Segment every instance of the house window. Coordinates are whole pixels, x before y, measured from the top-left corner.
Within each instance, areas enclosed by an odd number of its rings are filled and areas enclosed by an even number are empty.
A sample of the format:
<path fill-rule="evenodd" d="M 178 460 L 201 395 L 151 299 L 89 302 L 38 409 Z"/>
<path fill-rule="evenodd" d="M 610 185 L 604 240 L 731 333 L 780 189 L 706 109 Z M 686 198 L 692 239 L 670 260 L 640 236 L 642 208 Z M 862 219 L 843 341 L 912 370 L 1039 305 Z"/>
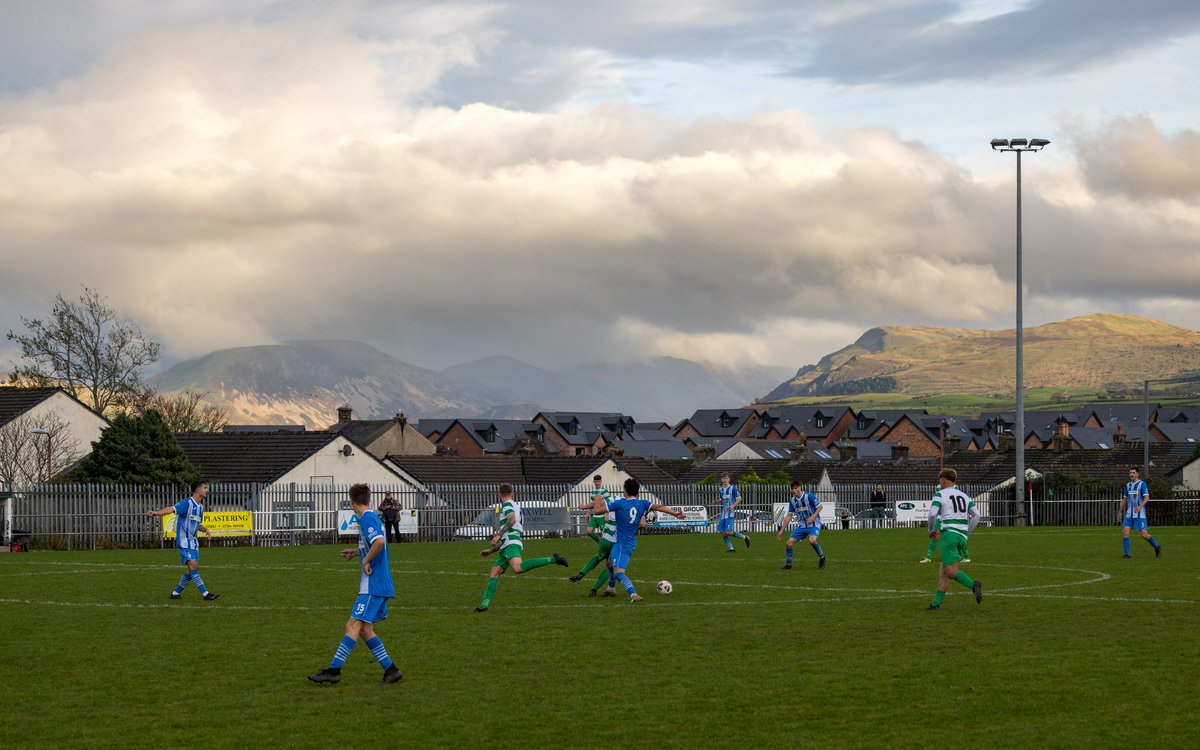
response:
<path fill-rule="evenodd" d="M 815 426 L 818 428 L 823 428 L 828 420 L 824 417 L 817 417 L 815 421 Z"/>
<path fill-rule="evenodd" d="M 863 430 L 867 428 L 869 424 L 867 420 L 863 419 L 859 419 L 857 423 L 857 427 L 859 430 Z"/>
<path fill-rule="evenodd" d="M 586 448 L 581 447 L 577 447 L 576 449 L 575 447 L 575 455 L 586 455 Z"/>

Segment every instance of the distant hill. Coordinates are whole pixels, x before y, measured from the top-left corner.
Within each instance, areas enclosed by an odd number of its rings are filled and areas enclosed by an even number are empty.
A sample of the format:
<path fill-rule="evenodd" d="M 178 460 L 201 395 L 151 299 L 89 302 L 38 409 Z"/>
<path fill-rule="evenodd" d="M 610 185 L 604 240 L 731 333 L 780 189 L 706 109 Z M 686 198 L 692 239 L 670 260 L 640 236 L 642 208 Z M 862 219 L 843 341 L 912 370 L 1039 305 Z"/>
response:
<path fill-rule="evenodd" d="M 817 364 L 804 367 L 761 399 L 764 403 L 805 396 L 844 396 L 867 393 L 931 396 L 942 394 L 976 394 L 996 397 L 1013 392 L 1015 380 L 1015 329 L 997 331 L 927 327 L 881 327 L 868 330 L 854 343 L 822 358 Z M 1095 314 L 1024 329 L 1025 381 L 1027 388 L 1114 389 L 1140 384 L 1143 380 L 1200 372 L 1200 333 L 1142 317 L 1127 315 Z"/>
<path fill-rule="evenodd" d="M 745 377 L 716 372 L 684 359 L 662 358 L 634 365 L 582 364 L 560 371 L 545 370 L 509 357 L 490 357 L 436 371 L 414 366 L 361 342 L 322 340 L 225 349 L 177 364 L 151 380 L 151 385 L 168 394 L 187 390 L 209 394 L 205 400 L 229 410 L 232 423 L 300 423 L 323 428 L 336 420 L 336 407 L 349 402 L 358 418 L 384 418 L 402 410 L 412 419 L 444 417 L 530 418 L 539 410 L 613 411 L 628 414 L 642 421 L 675 421 L 706 404 L 745 405 L 784 374 L 774 367 Z"/>

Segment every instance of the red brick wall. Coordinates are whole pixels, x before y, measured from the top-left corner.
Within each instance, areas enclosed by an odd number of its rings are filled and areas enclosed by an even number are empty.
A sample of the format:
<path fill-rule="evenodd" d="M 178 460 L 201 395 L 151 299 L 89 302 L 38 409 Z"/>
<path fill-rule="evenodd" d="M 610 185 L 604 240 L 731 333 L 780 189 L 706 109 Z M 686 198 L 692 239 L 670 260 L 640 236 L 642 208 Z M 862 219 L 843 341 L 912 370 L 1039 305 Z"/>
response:
<path fill-rule="evenodd" d="M 456 422 L 444 434 L 438 444 L 454 450 L 458 456 L 484 456 L 485 452 L 469 433 L 465 427 Z"/>
<path fill-rule="evenodd" d="M 933 442 L 918 428 L 905 418 L 898 423 L 882 438 L 887 442 L 908 445 L 911 457 L 936 457 L 941 455 L 940 448 Z"/>

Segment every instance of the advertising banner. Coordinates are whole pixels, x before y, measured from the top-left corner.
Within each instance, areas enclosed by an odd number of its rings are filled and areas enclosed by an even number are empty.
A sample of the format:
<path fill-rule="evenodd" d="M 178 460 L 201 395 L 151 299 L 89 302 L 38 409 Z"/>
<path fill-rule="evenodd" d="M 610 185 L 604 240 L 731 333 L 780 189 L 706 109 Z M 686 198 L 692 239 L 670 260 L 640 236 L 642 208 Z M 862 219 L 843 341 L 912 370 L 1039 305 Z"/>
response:
<path fill-rule="evenodd" d="M 337 522 L 339 535 L 358 535 L 360 530 L 357 515 L 351 510 L 339 510 Z M 398 512 L 397 519 L 400 534 L 418 534 L 417 510 L 402 509 Z"/>
<path fill-rule="evenodd" d="M 705 506 L 669 506 L 672 510 L 684 512 L 684 519 L 678 519 L 661 512 L 656 512 L 655 517 L 646 521 L 657 528 L 702 527 L 708 525 L 707 510 Z"/>
<path fill-rule="evenodd" d="M 252 535 L 253 520 L 251 511 L 218 511 L 204 513 L 202 525 L 212 532 L 213 537 L 247 537 Z M 174 539 L 176 535 L 176 515 L 172 513 L 161 518 L 164 539 Z"/>

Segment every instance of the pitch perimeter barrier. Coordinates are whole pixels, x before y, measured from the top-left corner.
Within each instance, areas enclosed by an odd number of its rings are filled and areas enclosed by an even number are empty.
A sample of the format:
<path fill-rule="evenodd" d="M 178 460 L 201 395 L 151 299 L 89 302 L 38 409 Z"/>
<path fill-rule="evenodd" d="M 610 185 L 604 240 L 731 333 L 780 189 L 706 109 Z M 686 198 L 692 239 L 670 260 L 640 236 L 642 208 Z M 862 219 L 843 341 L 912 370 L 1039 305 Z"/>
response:
<path fill-rule="evenodd" d="M 145 517 L 145 511 L 175 504 L 188 493 L 180 488 L 109 485 L 49 484 L 0 487 L 5 535 L 16 529 L 31 532 L 33 548 L 70 550 L 172 546 L 173 540 L 164 538 L 162 519 Z M 201 541 L 206 546 L 271 546 L 354 541 L 357 531 L 349 522 L 348 486 L 297 483 L 278 485 L 211 483 L 206 504 L 206 513 L 250 512 L 252 521 L 248 536 L 225 536 Z M 401 542 L 486 540 L 498 522 L 496 484 L 452 483 L 418 488 L 405 484 L 372 486 L 374 507 L 389 493 L 400 507 Z M 984 526 L 1036 525 L 1116 525 L 1120 495 L 1076 487 L 1057 490 L 1053 497 L 1038 493 L 1027 499 L 1028 517 L 1017 516 L 1010 484 L 998 486 L 959 486 L 977 502 Z M 817 486 L 811 489 L 823 505 L 822 524 L 832 530 L 923 526 L 934 489 L 911 485 L 884 485 L 886 506 L 872 508 L 869 501 L 874 484 Z M 515 485 L 516 496 L 531 518 L 554 518 L 554 524 L 539 529 L 535 520 L 526 527 L 526 538 L 585 535 L 589 515 L 574 509 L 591 499 L 591 482 L 582 485 L 548 484 Z M 710 524 L 646 529 L 644 533 L 715 533 L 720 509 L 716 484 L 680 484 L 644 485 L 641 496 L 664 505 L 689 508 L 689 516 L 707 516 Z M 734 514 L 735 531 L 776 531 L 775 511 L 792 496 L 788 485 L 739 485 L 742 500 Z M 1168 499 L 1152 499 L 1148 508 L 1150 526 L 1200 525 L 1200 492 L 1181 492 Z M 612 496 L 621 496 L 620 487 L 607 487 Z"/>

